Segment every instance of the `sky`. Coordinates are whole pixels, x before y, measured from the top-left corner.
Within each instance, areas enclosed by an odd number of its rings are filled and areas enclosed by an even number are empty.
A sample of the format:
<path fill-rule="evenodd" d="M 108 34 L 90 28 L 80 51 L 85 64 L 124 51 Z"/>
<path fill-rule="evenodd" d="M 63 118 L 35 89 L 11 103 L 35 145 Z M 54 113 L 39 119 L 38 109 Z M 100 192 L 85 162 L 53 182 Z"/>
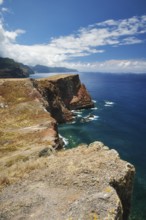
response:
<path fill-rule="evenodd" d="M 7 57 L 31 66 L 38 64 L 49 66 L 59 66 L 76 69 L 82 72 L 92 72 L 133 73 L 146 73 L 146 0 L 0 0 L 0 57 Z"/>

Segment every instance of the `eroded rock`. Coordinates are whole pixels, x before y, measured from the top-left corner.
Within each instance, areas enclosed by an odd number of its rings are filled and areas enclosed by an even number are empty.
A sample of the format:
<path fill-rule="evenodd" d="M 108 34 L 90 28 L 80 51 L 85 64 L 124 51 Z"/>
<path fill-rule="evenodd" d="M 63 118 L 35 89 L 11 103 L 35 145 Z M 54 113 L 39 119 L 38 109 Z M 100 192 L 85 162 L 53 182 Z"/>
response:
<path fill-rule="evenodd" d="M 42 95 L 45 99 L 47 104 L 46 103 L 46 107 L 48 110 L 56 120 L 60 123 L 72 120 L 73 116 L 72 112 L 70 110 L 85 108 L 90 108 L 94 106 L 94 104 L 91 99 L 91 98 L 84 85 L 80 83 L 79 75 L 75 74 L 77 75 L 62 75 L 54 76 L 44 79 L 44 78 L 36 80 L 35 80 L 34 84 L 37 89 Z"/>

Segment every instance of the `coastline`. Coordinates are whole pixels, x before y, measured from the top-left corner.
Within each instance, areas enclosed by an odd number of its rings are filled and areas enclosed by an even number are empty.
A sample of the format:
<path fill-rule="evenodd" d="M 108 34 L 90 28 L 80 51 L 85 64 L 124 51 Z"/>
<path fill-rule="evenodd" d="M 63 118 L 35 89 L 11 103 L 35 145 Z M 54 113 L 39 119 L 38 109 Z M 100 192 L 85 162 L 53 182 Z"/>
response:
<path fill-rule="evenodd" d="M 61 173 L 66 167 L 64 167 L 65 160 L 70 171 L 70 165 L 71 157 L 68 159 L 62 155 L 70 154 L 70 152 L 74 159 L 74 154 L 77 150 L 77 157 L 80 148 L 70 151 L 57 153 L 56 150 L 62 148 L 59 139 L 58 131 L 56 121 L 60 122 L 71 121 L 73 116 L 70 110 L 73 109 L 77 109 L 93 107 L 94 105 L 89 94 L 86 89 L 80 82 L 78 75 L 63 75 L 65 76 L 54 77 L 46 79 L 33 80 L 31 79 L 19 80 L 1 80 L 1 90 L 3 107 L 1 109 L 1 114 L 4 116 L 1 125 L 2 133 L 1 142 L 3 142 L 3 156 L 1 160 L 1 165 L 5 169 L 1 177 L 1 183 L 6 186 L 6 191 L 12 188 L 18 185 L 14 183 L 21 179 L 29 180 L 31 174 L 39 171 L 43 172 L 44 168 L 51 175 L 49 168 L 45 168 L 45 166 L 49 167 L 50 159 L 52 160 L 52 164 L 57 163 L 57 160 L 62 160 L 63 166 L 61 167 L 53 165 L 54 172 L 55 177 L 58 172 Z M 122 161 L 123 165 L 120 180 L 114 181 L 118 174 L 113 175 L 112 181 L 109 180 L 109 176 L 101 175 L 99 183 L 97 178 L 97 183 L 101 184 L 103 177 L 108 179 L 104 182 L 110 185 L 113 184 L 114 189 L 109 190 L 110 195 L 116 195 L 113 197 L 119 198 L 117 194 L 113 193 L 115 189 L 121 191 L 120 183 L 126 195 L 128 195 L 127 199 L 128 203 L 126 211 L 122 209 L 120 204 L 122 200 L 121 195 L 118 203 L 118 207 L 115 207 L 115 211 L 109 213 L 117 218 L 117 214 L 122 217 L 123 210 L 124 212 L 124 220 L 126 219 L 129 213 L 131 196 L 133 185 L 134 171 L 134 167 L 121 160 L 118 155 L 117 152 L 108 150 L 103 144 L 97 143 L 93 149 L 93 156 L 95 152 L 101 150 L 102 160 L 105 161 L 104 169 L 107 170 L 108 164 L 107 155 L 113 155 L 114 158 L 112 167 L 116 166 L 117 161 Z M 88 176 L 91 187 L 94 181 L 91 174 L 95 167 L 96 172 L 102 172 L 101 165 L 95 165 L 96 161 L 94 156 L 94 160 L 88 154 L 84 153 L 84 147 L 81 147 L 81 154 L 85 155 L 85 162 L 87 159 L 93 160 L 93 167 L 89 168 L 91 163 L 87 162 L 87 169 L 91 170 Z M 81 167 L 83 160 L 76 159 L 80 162 L 78 165 L 81 169 L 83 173 L 83 178 L 79 179 L 79 186 L 81 183 L 81 188 L 84 188 L 84 182 L 86 179 L 86 172 L 84 172 L 86 162 Z M 73 183 L 72 174 L 79 175 L 74 171 L 80 169 L 78 168 L 73 168 L 73 173 L 68 173 L 71 182 L 69 183 L 68 187 L 70 187 L 70 183 Z M 38 157 L 42 149 L 45 157 Z M 121 178 L 123 178 L 126 185 L 122 184 Z M 110 201 L 111 196 L 107 196 L 107 201 Z M 104 215 L 109 215 L 108 210 L 107 210 Z M 51 117 L 55 113 L 55 119 Z M 14 114 L 9 115 L 9 111 Z M 121 210 L 116 213 L 116 209 Z M 102 212 L 97 214 L 102 216 Z M 122 169 L 120 165 L 118 169 Z M 90 204 L 92 209 L 92 201 Z M 59 176 L 61 182 L 63 182 Z"/>

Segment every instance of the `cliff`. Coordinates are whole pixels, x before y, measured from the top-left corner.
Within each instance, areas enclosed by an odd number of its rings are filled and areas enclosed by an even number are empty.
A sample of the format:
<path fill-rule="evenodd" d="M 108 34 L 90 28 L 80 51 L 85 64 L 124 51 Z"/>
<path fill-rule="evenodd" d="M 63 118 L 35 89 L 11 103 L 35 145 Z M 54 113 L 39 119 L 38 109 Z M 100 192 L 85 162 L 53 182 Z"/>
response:
<path fill-rule="evenodd" d="M 29 76 L 29 74 L 33 74 L 34 73 L 32 69 L 25 65 L 21 63 L 16 62 L 12 59 L 6 58 L 1 58 L 0 56 L 0 78 L 25 78 Z"/>
<path fill-rule="evenodd" d="M 49 219 L 53 220 L 76 219 L 105 219 L 126 220 L 128 216 L 130 208 L 130 201 L 132 192 L 134 173 L 134 167 L 130 164 L 120 159 L 118 153 L 114 150 L 110 150 L 101 143 L 96 142 L 88 146 L 83 146 L 70 150 L 55 151 L 62 148 L 63 144 L 59 137 L 57 127 L 57 123 L 73 120 L 72 109 L 88 108 L 93 106 L 93 102 L 84 85 L 82 85 L 78 75 L 59 75 L 43 79 L 0 79 L 0 115 L 1 119 L 0 126 L 0 188 L 3 189 L 0 196 L 0 219 Z"/>
<path fill-rule="evenodd" d="M 73 116 L 73 115 L 70 110 L 85 108 L 89 108 L 94 107 L 94 103 L 92 102 L 91 98 L 84 85 L 80 83 L 79 75 L 75 74 L 76 75 L 64 74 L 66 75 L 62 75 L 50 76 L 49 78 L 43 79 L 45 78 L 34 80 L 33 82 L 34 86 L 40 93 L 43 97 L 45 101 L 45 107 L 57 121 L 58 122 L 60 123 L 72 120 Z"/>

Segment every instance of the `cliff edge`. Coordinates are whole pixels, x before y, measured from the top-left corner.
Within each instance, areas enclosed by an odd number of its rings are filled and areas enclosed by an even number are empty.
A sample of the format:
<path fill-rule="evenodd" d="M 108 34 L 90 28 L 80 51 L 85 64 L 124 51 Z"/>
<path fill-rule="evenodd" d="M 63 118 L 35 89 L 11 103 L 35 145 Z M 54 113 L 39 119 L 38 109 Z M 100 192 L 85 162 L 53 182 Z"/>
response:
<path fill-rule="evenodd" d="M 35 161 L 39 156 L 48 155 L 54 150 L 63 148 L 63 143 L 59 136 L 57 128 L 57 124 L 60 123 L 73 120 L 74 114 L 70 111 L 72 108 L 72 100 L 76 97 L 78 106 L 79 108 L 92 107 L 93 105 L 91 98 L 86 89 L 81 83 L 78 75 L 60 75 L 51 77 L 44 79 L 0 79 L 0 119 L 1 117 L 0 126 L 0 160 L 1 180 L 1 186 L 5 184 L 5 182 L 14 182 L 17 176 L 23 176 L 23 172 L 18 175 L 19 170 L 16 165 L 23 163 L 29 165 L 30 160 Z M 27 170 L 36 169 L 30 166 Z M 8 180 L 4 180 L 6 175 Z M 79 94 L 82 89 L 82 95 Z M 13 172 L 8 172 L 13 169 Z"/>
<path fill-rule="evenodd" d="M 73 119 L 73 115 L 70 110 L 72 110 L 84 108 L 89 108 L 94 107 L 94 103 L 93 103 L 89 94 L 84 85 L 80 83 L 79 75 L 77 74 L 72 75 L 68 74 L 64 74 L 60 75 L 50 76 L 49 78 L 45 78 L 34 80 L 33 79 L 33 84 L 36 89 L 40 92 L 45 101 L 45 107 L 57 121 L 59 123 L 70 121 Z"/>
<path fill-rule="evenodd" d="M 43 79 L 0 79 L 0 115 L 1 119 L 0 126 L 0 187 L 1 191 L 0 198 L 0 219 L 49 219 L 54 220 L 81 219 L 124 220 L 128 219 L 133 185 L 134 172 L 134 167 L 130 164 L 120 159 L 118 153 L 114 150 L 110 150 L 100 142 L 93 143 L 88 146 L 83 145 L 71 150 L 63 150 L 63 144 L 59 137 L 57 127 L 57 123 L 69 121 L 73 119 L 72 109 L 88 108 L 94 106 L 91 98 L 84 85 L 81 84 L 78 75 L 59 75 Z M 58 149 L 62 149 L 61 151 L 55 151 Z"/>

